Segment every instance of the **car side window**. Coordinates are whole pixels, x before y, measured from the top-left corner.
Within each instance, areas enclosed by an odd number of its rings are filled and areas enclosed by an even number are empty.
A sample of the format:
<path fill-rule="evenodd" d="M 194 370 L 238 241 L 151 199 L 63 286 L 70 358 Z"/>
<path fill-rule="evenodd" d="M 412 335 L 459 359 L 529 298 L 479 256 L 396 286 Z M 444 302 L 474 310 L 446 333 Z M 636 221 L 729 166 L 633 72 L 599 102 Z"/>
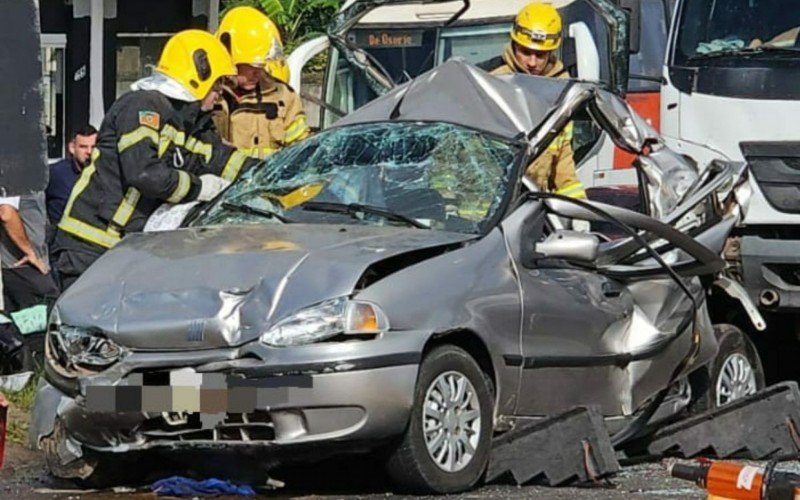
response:
<path fill-rule="evenodd" d="M 593 121 L 585 107 L 582 107 L 582 109 L 575 113 L 572 121 L 573 127 L 572 147 L 575 164 L 579 165 L 583 159 L 589 156 L 592 151 L 599 142 L 603 134 L 603 132 L 597 124 Z"/>

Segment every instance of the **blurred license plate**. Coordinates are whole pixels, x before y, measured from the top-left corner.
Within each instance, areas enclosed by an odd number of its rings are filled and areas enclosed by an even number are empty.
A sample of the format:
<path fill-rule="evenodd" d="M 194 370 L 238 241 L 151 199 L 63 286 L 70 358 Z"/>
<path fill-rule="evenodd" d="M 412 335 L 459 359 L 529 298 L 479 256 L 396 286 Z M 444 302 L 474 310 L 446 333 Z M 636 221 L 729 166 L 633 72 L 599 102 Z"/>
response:
<path fill-rule="evenodd" d="M 96 412 L 176 412 L 199 413 L 246 413 L 288 402 L 291 395 L 313 389 L 313 380 L 312 376 L 287 376 L 258 379 L 246 379 L 218 373 L 198 373 L 189 368 L 167 372 L 159 372 L 130 375 L 114 386 L 88 385 L 86 389 L 86 409 Z"/>

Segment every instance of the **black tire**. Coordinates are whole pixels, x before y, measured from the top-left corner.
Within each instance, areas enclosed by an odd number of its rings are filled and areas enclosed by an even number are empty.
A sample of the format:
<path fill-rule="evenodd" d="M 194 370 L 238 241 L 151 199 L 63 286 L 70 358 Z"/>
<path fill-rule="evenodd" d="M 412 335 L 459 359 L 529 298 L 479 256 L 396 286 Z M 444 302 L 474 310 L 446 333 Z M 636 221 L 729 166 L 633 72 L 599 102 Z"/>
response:
<path fill-rule="evenodd" d="M 391 453 L 386 464 L 387 473 L 399 489 L 406 492 L 422 494 L 435 494 L 454 493 L 468 490 L 476 484 L 484 474 L 489 457 L 493 425 L 493 393 L 491 383 L 471 356 L 464 350 L 454 346 L 447 345 L 434 348 L 424 359 L 420 367 L 412 410 L 409 423 L 400 443 Z M 439 467 L 428 452 L 423 431 L 423 415 L 425 399 L 429 388 L 439 376 L 450 372 L 455 372 L 463 376 L 471 383 L 479 406 L 480 418 L 478 442 L 472 457 L 461 470 L 450 472 Z"/>
<path fill-rule="evenodd" d="M 756 348 L 747 336 L 736 326 L 728 324 L 714 325 L 714 332 L 719 344 L 719 352 L 713 361 L 705 367 L 693 373 L 690 377 L 693 393 L 692 413 L 697 413 L 717 407 L 718 396 L 717 391 L 717 383 L 723 368 L 734 356 L 745 359 L 749 365 L 753 373 L 755 381 L 755 390 L 762 390 L 765 385 L 765 378 L 762 364 Z"/>

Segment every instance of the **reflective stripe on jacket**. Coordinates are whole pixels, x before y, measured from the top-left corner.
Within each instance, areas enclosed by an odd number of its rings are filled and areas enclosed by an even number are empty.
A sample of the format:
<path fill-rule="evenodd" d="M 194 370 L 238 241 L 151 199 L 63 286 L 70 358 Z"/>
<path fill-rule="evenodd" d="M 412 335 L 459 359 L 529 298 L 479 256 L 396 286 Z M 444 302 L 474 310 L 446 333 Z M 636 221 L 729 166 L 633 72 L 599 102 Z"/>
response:
<path fill-rule="evenodd" d="M 125 233 L 141 231 L 148 217 L 163 202 L 176 203 L 193 201 L 200 192 L 199 176 L 206 173 L 225 176 L 230 181 L 239 175 L 247 159 L 245 155 L 222 143 L 214 129 L 209 114 L 200 112 L 200 103 L 182 103 L 173 101 L 156 91 L 133 91 L 118 99 L 108 111 L 98 134 L 98 141 L 90 165 L 83 170 L 71 193 L 59 225 L 60 229 L 80 239 L 104 248 L 111 248 Z"/>
<path fill-rule="evenodd" d="M 223 97 L 215 107 L 214 114 L 214 122 L 222 137 L 231 144 L 250 156 L 262 159 L 280 149 L 308 136 L 310 132 L 300 98 L 289 86 L 264 76 L 256 89 L 243 95 L 238 95 L 233 89 L 224 88 Z"/>

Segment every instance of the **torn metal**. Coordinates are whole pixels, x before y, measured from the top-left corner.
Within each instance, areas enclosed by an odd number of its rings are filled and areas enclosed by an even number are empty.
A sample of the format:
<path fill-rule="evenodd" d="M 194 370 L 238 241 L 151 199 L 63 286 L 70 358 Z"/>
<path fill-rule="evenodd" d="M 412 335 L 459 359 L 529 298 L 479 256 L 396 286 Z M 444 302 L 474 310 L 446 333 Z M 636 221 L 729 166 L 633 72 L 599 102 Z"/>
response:
<path fill-rule="evenodd" d="M 353 124 L 386 121 L 396 121 L 445 122 L 476 129 L 510 139 L 525 136 L 536 129 L 560 102 L 563 93 L 574 83 L 568 80 L 523 76 L 496 78 L 475 67 L 453 59 L 416 79 L 369 103 L 356 111 L 336 122 L 335 127 L 345 127 Z"/>

